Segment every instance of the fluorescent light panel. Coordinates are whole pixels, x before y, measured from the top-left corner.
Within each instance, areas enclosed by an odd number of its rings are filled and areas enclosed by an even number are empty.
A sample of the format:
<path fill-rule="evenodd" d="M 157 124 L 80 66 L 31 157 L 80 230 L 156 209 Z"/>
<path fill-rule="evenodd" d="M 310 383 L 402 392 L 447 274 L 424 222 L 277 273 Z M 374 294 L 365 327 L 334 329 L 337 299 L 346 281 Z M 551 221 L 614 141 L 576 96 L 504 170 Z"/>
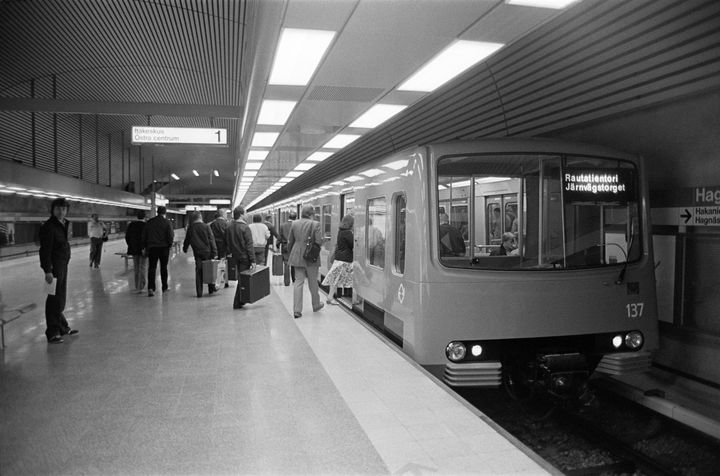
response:
<path fill-rule="evenodd" d="M 178 180 L 180 179 L 179 176 L 174 173 L 172 173 L 171 176 L 173 179 Z"/>
<path fill-rule="evenodd" d="M 481 42 L 462 40 L 457 40 L 437 55 L 414 74 L 406 81 L 397 88 L 399 90 L 431 92 L 466 70 L 492 54 L 504 45 L 500 43 Z"/>
<path fill-rule="evenodd" d="M 344 181 L 349 182 L 354 182 L 359 181 L 364 179 L 364 177 L 354 175 L 345 178 Z"/>
<path fill-rule="evenodd" d="M 314 167 L 318 163 L 308 162 L 304 162 L 297 165 L 294 170 L 302 171 L 306 171 L 309 170 Z"/>
<path fill-rule="evenodd" d="M 293 101 L 271 100 L 264 100 L 262 104 L 257 123 L 265 125 L 285 125 L 297 102 Z"/>
<path fill-rule="evenodd" d="M 280 133 L 274 132 L 255 132 L 252 140 L 251 147 L 272 147 L 277 139 Z"/>
<path fill-rule="evenodd" d="M 291 85 L 304 86 L 308 84 L 335 35 L 334 31 L 285 28 L 281 34 L 269 80 L 270 85 Z"/>
<path fill-rule="evenodd" d="M 403 105 L 381 104 L 376 104 L 367 111 L 352 123 L 348 127 L 369 128 L 373 128 L 383 123 L 406 108 L 407 106 Z"/>
<path fill-rule="evenodd" d="M 256 171 L 247 171 L 247 170 L 243 172 L 243 178 L 255 177 L 256 176 L 258 172 Z"/>
<path fill-rule="evenodd" d="M 544 8 L 562 9 L 573 3 L 578 0 L 506 0 L 506 4 L 525 6 Z"/>
<path fill-rule="evenodd" d="M 325 144 L 322 148 L 333 149 L 341 149 L 345 147 L 360 137 L 360 134 L 338 134 Z"/>
<path fill-rule="evenodd" d="M 319 162 L 323 161 L 335 153 L 333 152 L 316 151 L 305 159 L 308 161 L 312 161 Z"/>
<path fill-rule="evenodd" d="M 260 162 L 266 159 L 266 158 L 269 153 L 269 151 L 256 150 L 250 150 L 248 154 L 247 160 L 250 161 L 260 161 Z"/>
<path fill-rule="evenodd" d="M 200 175 L 197 171 L 198 170 L 193 169 L 192 172 L 196 177 Z"/>
<path fill-rule="evenodd" d="M 361 172 L 361 174 L 369 177 L 374 177 L 381 174 L 384 174 L 385 172 L 381 170 L 377 169 L 371 169 Z"/>
<path fill-rule="evenodd" d="M 244 170 L 258 170 L 262 167 L 262 162 L 257 162 L 248 161 L 245 165 Z"/>
<path fill-rule="evenodd" d="M 293 178 L 297 177 L 303 174 L 301 173 L 303 172 L 295 171 L 291 171 L 286 174 L 286 177 Z"/>
<path fill-rule="evenodd" d="M 393 170 L 398 170 L 407 166 L 408 162 L 408 160 L 400 160 L 392 162 L 384 164 L 383 163 L 383 167 L 385 167 L 389 168 Z"/>
<path fill-rule="evenodd" d="M 219 177 L 219 174 L 218 170 L 215 169 L 213 172 L 216 177 Z"/>

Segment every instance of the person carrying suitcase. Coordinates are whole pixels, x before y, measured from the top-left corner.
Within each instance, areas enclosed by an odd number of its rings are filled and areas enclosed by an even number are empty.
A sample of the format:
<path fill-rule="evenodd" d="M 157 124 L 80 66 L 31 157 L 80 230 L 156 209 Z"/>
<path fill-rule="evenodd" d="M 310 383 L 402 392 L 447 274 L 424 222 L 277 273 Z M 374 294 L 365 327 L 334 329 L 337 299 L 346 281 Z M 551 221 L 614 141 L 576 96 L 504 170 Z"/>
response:
<path fill-rule="evenodd" d="M 201 262 L 211 260 L 217 257 L 217 249 L 214 236 L 209 225 L 203 223 L 200 211 L 194 211 L 191 215 L 191 222 L 188 227 L 183 245 L 183 252 L 187 253 L 188 247 L 192 247 L 195 259 L 195 271 L 197 297 L 202 297 L 203 275 L 203 266 Z M 216 292 L 216 287 L 214 283 L 208 283 L 208 290 L 210 294 Z M 210 277 L 206 277 L 208 281 L 214 280 L 214 276 Z"/>
<path fill-rule="evenodd" d="M 228 250 L 232 257 L 228 259 L 228 267 L 235 266 L 238 273 L 255 267 L 255 254 L 253 246 L 253 238 L 252 233 L 248 225 L 243 218 L 244 212 L 244 207 L 240 205 L 233 210 L 233 221 L 227 226 L 225 239 Z M 237 285 L 235 296 L 234 295 L 233 309 L 241 309 L 245 304 L 242 300 L 241 293 L 242 295 L 241 286 Z"/>

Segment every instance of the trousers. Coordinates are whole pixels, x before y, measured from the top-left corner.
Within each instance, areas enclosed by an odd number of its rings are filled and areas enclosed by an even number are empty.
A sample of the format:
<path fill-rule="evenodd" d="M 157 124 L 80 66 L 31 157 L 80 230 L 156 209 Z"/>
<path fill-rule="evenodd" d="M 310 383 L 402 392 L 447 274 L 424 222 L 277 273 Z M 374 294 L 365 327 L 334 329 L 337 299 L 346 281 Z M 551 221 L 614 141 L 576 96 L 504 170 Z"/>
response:
<path fill-rule="evenodd" d="M 156 287 L 156 272 L 158 261 L 160 262 L 160 270 L 162 289 L 164 291 L 168 289 L 168 267 L 170 247 L 152 247 L 148 249 L 148 257 L 149 261 L 148 274 L 148 291 L 155 291 Z"/>

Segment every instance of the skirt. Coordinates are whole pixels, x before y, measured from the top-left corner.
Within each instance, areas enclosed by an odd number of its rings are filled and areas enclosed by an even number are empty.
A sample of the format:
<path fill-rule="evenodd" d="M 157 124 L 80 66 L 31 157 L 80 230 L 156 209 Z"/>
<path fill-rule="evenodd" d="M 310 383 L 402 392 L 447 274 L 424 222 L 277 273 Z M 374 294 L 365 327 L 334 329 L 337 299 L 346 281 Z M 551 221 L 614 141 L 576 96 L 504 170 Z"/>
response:
<path fill-rule="evenodd" d="M 335 286 L 341 288 L 353 288 L 353 270 L 352 263 L 336 260 L 332 263 L 332 266 L 322 282 L 322 285 L 329 286 Z"/>

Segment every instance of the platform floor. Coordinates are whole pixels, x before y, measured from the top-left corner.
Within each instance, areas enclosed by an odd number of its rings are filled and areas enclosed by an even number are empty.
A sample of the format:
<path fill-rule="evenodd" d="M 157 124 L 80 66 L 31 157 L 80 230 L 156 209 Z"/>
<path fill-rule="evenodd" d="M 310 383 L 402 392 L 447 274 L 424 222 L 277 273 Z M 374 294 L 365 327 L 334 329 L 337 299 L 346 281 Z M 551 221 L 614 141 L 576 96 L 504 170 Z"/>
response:
<path fill-rule="evenodd" d="M 37 257 L 0 262 L 0 290 L 8 307 L 36 301 L 39 307 L 6 327 L 6 346 L 0 364 L 0 474 L 362 474 L 544 474 L 556 472 L 511 437 L 500 434 L 486 418 L 460 400 L 337 305 L 312 313 L 308 294 L 302 319 L 291 318 L 292 287 L 283 287 L 280 278 L 272 278 L 271 295 L 241 310 L 231 310 L 234 285 L 214 296 L 194 297 L 193 257 L 180 253 L 170 261 L 170 292 L 152 297 L 131 293 L 132 268 L 126 272 L 124 260 L 113 253 L 125 250 L 122 241 L 105 244 L 100 270 L 88 268 L 88 247 L 73 248 L 66 315 L 80 335 L 66 338 L 64 344 L 48 345 L 44 335 L 44 299 Z"/>

